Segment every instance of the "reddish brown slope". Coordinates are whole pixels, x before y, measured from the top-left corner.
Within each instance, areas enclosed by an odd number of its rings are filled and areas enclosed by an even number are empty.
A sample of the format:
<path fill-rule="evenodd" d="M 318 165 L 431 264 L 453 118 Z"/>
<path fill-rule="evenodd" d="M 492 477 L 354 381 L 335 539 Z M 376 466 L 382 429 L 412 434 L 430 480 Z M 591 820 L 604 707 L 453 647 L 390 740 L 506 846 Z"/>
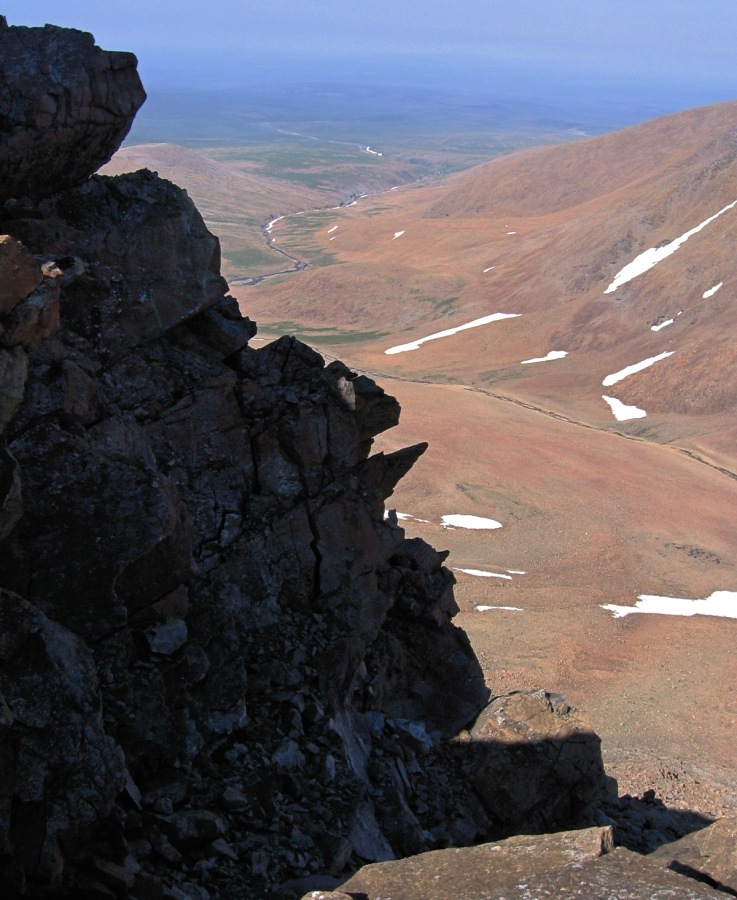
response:
<path fill-rule="evenodd" d="M 570 701 L 586 709 L 603 739 L 611 773 L 623 779 L 623 792 L 655 788 L 666 800 L 713 812 L 735 804 L 734 738 L 737 719 L 737 659 L 734 652 L 737 621 L 723 618 L 638 615 L 615 619 L 602 604 L 634 605 L 639 593 L 698 599 L 718 589 L 737 590 L 737 550 L 734 530 L 737 482 L 671 448 L 580 427 L 462 387 L 396 383 L 391 386 L 404 407 L 399 427 L 380 443 L 388 451 L 421 439 L 429 440 L 428 452 L 399 487 L 390 504 L 426 522 L 406 522 L 406 527 L 438 546 L 450 549 L 449 566 L 505 574 L 510 578 L 482 577 L 457 572 L 456 598 L 461 608 L 459 624 L 468 631 L 494 693 L 541 686 L 565 693 Z M 491 532 L 440 528 L 440 517 L 450 512 L 492 517 L 504 526 Z M 716 788 L 725 783 L 733 787 L 726 795 Z M 479 611 L 476 606 L 515 608 Z M 663 770 L 679 777 L 664 779 Z"/>
<path fill-rule="evenodd" d="M 644 250 L 680 237 L 737 199 L 737 103 L 728 103 L 663 118 L 622 132 L 575 144 L 521 153 L 455 177 L 438 186 L 398 191 L 367 205 L 329 214 L 311 241 L 335 254 L 341 264 L 307 271 L 300 278 L 240 292 L 244 307 L 261 322 L 286 320 L 311 326 L 387 332 L 380 342 L 350 349 L 354 359 L 370 368 L 406 378 L 450 379 L 510 393 L 606 427 L 614 425 L 613 415 L 601 399 L 603 377 L 638 361 L 672 349 L 672 359 L 620 384 L 613 394 L 627 404 L 643 404 L 666 440 L 712 433 L 714 451 L 725 452 L 735 436 L 732 421 L 721 421 L 737 406 L 737 342 L 731 339 L 737 287 L 737 207 L 689 238 L 674 254 L 611 294 L 603 293 L 619 271 Z M 423 345 L 418 351 L 386 357 L 383 350 L 494 312 L 520 313 L 520 317 Z M 566 350 L 570 356 L 554 363 L 520 366 L 521 360 L 544 356 L 550 350 Z M 294 250 L 288 221 L 274 230 L 281 245 Z M 671 318 L 674 324 L 654 333 L 650 327 Z M 709 299 L 702 295 L 720 282 L 723 287 Z"/>
<path fill-rule="evenodd" d="M 681 180 L 684 167 L 696 169 L 735 150 L 734 135 L 729 123 L 737 121 L 737 102 L 700 108 L 659 118 L 609 135 L 561 146 L 536 149 L 502 159 L 489 166 L 479 167 L 472 174 L 458 177 L 442 199 L 431 208 L 431 215 L 460 217 L 500 215 L 537 216 L 565 210 L 623 191 L 646 190 L 648 184 L 671 179 Z"/>
<path fill-rule="evenodd" d="M 734 802 L 734 738 L 737 710 L 734 619 L 640 615 L 614 620 L 601 604 L 633 605 L 640 593 L 697 599 L 717 590 L 737 591 L 737 425 L 737 342 L 734 330 L 737 283 L 737 206 L 721 215 L 669 256 L 613 293 L 604 293 L 618 272 L 646 249 L 682 236 L 737 199 L 737 103 L 672 116 L 593 141 L 517 154 L 431 187 L 403 189 L 320 219 L 311 239 L 285 221 L 274 230 L 287 248 L 330 249 L 340 264 L 311 270 L 293 279 L 241 291 L 242 306 L 262 324 L 286 320 L 316 329 L 308 337 L 320 347 L 319 328 L 386 332 L 386 337 L 323 344 L 323 350 L 381 375 L 403 404 L 403 419 L 391 442 L 430 441 L 430 449 L 391 501 L 401 511 L 429 521 L 406 527 L 450 548 L 449 565 L 497 572 L 525 570 L 509 580 L 458 574 L 462 617 L 494 691 L 542 686 L 563 691 L 589 711 L 606 744 L 609 768 L 633 792 L 653 787 L 668 801 L 715 813 Z M 495 312 L 521 315 L 427 343 L 410 352 L 387 356 L 386 349 Z M 504 524 L 496 531 L 440 531 L 439 517 L 449 512 L 491 517 Z M 674 355 L 608 388 L 601 384 L 606 375 L 667 351 Z M 618 423 L 601 397 L 604 393 L 648 411 L 645 418 Z M 520 362 L 565 349 L 567 358 L 528 366 Z M 478 605 L 519 607 L 522 611 L 476 611 Z M 672 318 L 674 323 L 654 333 L 650 328 Z"/>

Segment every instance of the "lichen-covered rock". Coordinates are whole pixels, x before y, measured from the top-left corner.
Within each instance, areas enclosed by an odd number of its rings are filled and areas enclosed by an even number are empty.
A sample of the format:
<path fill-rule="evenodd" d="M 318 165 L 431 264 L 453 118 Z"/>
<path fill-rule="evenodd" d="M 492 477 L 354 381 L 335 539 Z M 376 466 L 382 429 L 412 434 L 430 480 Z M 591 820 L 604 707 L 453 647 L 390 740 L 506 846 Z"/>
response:
<path fill-rule="evenodd" d="M 9 27 L 4 17 L 0 17 L 0 54 L 2 73 L 0 80 L 0 201 L 28 196 L 37 199 L 82 182 L 109 160 L 127 133 L 137 110 L 146 98 L 136 70 L 136 58 L 130 53 L 104 51 L 95 46 L 92 34 L 48 25 L 42 28 Z"/>
<path fill-rule="evenodd" d="M 523 835 L 475 847 L 438 850 L 407 859 L 366 865 L 334 892 L 314 890 L 304 895 L 303 900 L 329 900 L 347 897 L 359 897 L 371 900 L 394 897 L 404 900 L 524 900 L 541 897 L 592 898 L 617 898 L 621 900 L 649 900 L 672 897 L 688 900 L 723 897 L 714 887 L 666 870 L 650 857 L 644 857 L 621 848 L 613 849 L 611 831 L 605 827 L 537 836 Z"/>
<path fill-rule="evenodd" d="M 598 827 L 577 831 L 551 834 L 540 837 L 524 835 L 465 849 L 443 849 L 418 855 L 412 858 L 366 866 L 340 886 L 340 891 L 353 896 L 357 894 L 371 898 L 400 896 L 404 900 L 483 900 L 487 898 L 538 896 L 524 893 L 529 880 L 537 875 L 580 867 L 588 861 L 596 860 L 613 849 L 611 828 Z"/>

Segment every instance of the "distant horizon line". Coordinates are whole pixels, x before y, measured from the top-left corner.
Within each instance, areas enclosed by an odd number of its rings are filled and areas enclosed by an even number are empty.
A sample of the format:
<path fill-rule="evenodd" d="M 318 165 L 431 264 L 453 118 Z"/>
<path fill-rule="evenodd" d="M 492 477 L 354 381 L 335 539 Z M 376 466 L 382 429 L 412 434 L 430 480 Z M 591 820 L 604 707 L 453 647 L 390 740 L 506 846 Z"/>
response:
<path fill-rule="evenodd" d="M 282 85 L 308 81 L 320 84 L 462 90 L 468 95 L 502 89 L 507 93 L 529 93 L 530 87 L 539 86 L 547 92 L 555 90 L 575 91 L 584 97 L 593 91 L 611 97 L 636 93 L 644 97 L 671 95 L 705 98 L 704 103 L 715 103 L 737 98 L 736 80 L 708 69 L 697 76 L 687 72 L 622 70 L 549 59 L 535 60 L 497 57 L 402 54 L 308 53 L 251 51 L 238 57 L 206 52 L 187 54 L 164 50 L 153 54 L 139 52 L 139 70 L 147 88 L 160 90 L 178 87 L 202 90 L 201 80 L 208 75 L 223 87 Z"/>

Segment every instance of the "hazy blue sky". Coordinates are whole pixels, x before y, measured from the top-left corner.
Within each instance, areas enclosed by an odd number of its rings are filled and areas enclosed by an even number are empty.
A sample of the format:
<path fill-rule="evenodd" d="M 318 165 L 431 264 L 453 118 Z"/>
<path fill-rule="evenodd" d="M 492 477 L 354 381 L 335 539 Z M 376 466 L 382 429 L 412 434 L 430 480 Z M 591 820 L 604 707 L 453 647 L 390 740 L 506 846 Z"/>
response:
<path fill-rule="evenodd" d="M 217 78 L 226 80 L 240 77 L 287 80 L 293 72 L 299 79 L 310 66 L 326 80 L 373 78 L 422 81 L 450 77 L 470 84 L 486 71 L 522 78 L 531 71 L 545 82 L 587 80 L 691 91 L 705 102 L 737 97 L 737 0 L 610 0 L 604 4 L 586 0 L 350 0 L 130 0 L 123 3 L 85 0 L 6 0 L 2 8 L 10 24 L 42 24 L 48 21 L 92 31 L 102 47 L 134 50 L 149 90 L 163 80 L 167 70 L 173 79 L 198 78 L 207 65 Z"/>

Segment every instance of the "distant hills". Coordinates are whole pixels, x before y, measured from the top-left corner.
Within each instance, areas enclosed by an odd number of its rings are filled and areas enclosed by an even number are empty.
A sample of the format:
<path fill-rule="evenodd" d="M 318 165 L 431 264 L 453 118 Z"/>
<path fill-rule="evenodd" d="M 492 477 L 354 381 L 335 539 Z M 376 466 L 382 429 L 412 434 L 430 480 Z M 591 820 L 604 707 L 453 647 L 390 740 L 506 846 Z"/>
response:
<path fill-rule="evenodd" d="M 730 209 L 679 245 L 677 250 L 612 292 L 605 293 L 619 271 L 648 249 L 667 245 L 701 225 L 737 199 L 737 102 L 676 114 L 598 138 L 512 154 L 430 186 L 393 192 L 343 212 L 328 214 L 310 240 L 331 252 L 339 265 L 313 268 L 296 281 L 265 285 L 241 298 L 257 319 L 296 321 L 318 333 L 321 327 L 382 331 L 388 337 L 356 353 L 366 364 L 387 370 L 384 349 L 495 313 L 521 314 L 515 321 L 473 329 L 391 358 L 396 374 L 497 387 L 529 399 L 544 394 L 554 406 L 598 423 L 613 420 L 602 398 L 602 379 L 630 365 L 668 351 L 673 357 L 620 384 L 613 392 L 625 404 L 644 408 L 666 441 L 693 435 L 694 424 L 676 423 L 673 415 L 705 420 L 697 440 L 727 454 L 734 445 L 737 395 L 737 344 L 732 335 L 735 310 L 737 209 Z M 287 219 L 274 234 L 284 247 L 300 252 Z M 567 352 L 566 358 L 521 368 L 521 360 L 545 358 L 550 351 Z"/>

